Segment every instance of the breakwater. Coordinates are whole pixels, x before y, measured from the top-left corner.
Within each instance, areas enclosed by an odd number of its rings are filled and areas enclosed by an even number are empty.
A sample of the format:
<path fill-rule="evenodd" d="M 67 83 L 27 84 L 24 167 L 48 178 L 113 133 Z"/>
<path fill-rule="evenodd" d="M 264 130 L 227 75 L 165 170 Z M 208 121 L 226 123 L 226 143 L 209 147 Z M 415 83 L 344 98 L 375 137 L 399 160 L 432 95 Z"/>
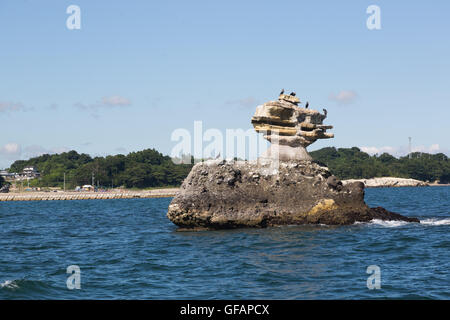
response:
<path fill-rule="evenodd" d="M 158 198 L 171 197 L 175 196 L 179 189 L 177 188 L 169 188 L 165 189 L 160 189 L 140 191 L 103 192 L 71 192 L 73 191 L 65 192 L 30 192 L 10 193 L 0 194 L 0 201 L 34 201 L 57 200 L 78 200 L 101 199 L 120 199 L 143 198 Z"/>

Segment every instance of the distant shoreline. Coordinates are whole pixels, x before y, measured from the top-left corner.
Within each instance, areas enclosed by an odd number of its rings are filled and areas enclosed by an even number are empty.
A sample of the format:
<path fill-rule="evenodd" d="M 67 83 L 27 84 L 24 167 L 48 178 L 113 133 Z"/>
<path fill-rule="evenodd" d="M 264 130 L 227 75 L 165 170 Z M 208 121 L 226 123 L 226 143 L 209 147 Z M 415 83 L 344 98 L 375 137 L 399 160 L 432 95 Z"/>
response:
<path fill-rule="evenodd" d="M 62 200 L 83 200 L 106 199 L 121 199 L 144 198 L 161 198 L 174 197 L 178 192 L 180 188 L 160 188 L 162 189 L 142 190 L 127 190 L 117 191 L 95 192 L 87 192 L 65 191 L 51 192 L 31 191 L 4 193 L 0 193 L 0 201 L 39 201 Z M 450 184 L 437 184 L 425 183 L 422 185 L 380 185 L 376 186 L 372 185 L 366 185 L 366 188 L 385 188 L 418 187 L 428 187 L 426 186 L 435 187 L 450 186 Z M 343 180 L 344 184 L 346 183 L 361 180 Z"/>
<path fill-rule="evenodd" d="M 0 194 L 0 201 L 36 201 L 59 200 L 81 200 L 104 199 L 120 199 L 143 198 L 162 198 L 175 196 L 179 189 L 180 188 L 165 188 L 163 189 L 158 189 L 135 191 L 128 190 L 118 191 L 92 192 L 61 191 L 55 192 L 45 192 L 35 191 L 15 192 Z"/>
<path fill-rule="evenodd" d="M 394 187 L 419 187 L 430 186 L 430 183 L 419 180 L 407 178 L 387 177 L 376 177 L 368 179 L 350 179 L 342 181 L 344 185 L 349 183 L 356 182 L 362 182 L 365 186 L 367 188 Z"/>
<path fill-rule="evenodd" d="M 425 184 L 427 185 L 409 186 L 365 186 L 365 188 L 370 188 L 368 189 L 377 188 L 396 188 L 413 187 L 441 187 L 450 186 L 450 184 Z"/>

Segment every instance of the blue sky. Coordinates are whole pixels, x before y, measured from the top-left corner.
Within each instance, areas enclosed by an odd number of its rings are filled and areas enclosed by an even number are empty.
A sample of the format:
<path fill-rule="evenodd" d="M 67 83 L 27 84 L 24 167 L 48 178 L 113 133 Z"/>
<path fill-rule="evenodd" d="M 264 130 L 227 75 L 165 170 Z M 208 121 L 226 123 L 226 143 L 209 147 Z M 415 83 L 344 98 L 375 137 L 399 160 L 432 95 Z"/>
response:
<path fill-rule="evenodd" d="M 0 124 L 0 168 L 7 167 L 15 160 L 47 152 L 59 152 L 72 149 L 94 155 L 125 153 L 152 147 L 168 155 L 175 143 L 169 139 L 176 128 L 193 129 L 194 120 L 202 120 L 204 129 L 251 128 L 250 118 L 258 104 L 276 98 L 281 88 L 295 91 L 302 101 L 309 101 L 312 108 L 328 110 L 327 123 L 334 125 L 335 138 L 316 142 L 309 150 L 327 146 L 346 147 L 357 146 L 371 152 L 388 151 L 395 155 L 405 154 L 411 136 L 414 150 L 449 153 L 450 45 L 448 38 L 450 27 L 450 2 L 444 1 L 249 1 L 104 1 L 97 0 L 47 1 L 1 0 L 0 5 Z M 381 8 L 381 30 L 368 30 L 366 8 L 373 3 Z M 73 4 L 81 8 L 81 30 L 68 30 L 66 8 Z"/>

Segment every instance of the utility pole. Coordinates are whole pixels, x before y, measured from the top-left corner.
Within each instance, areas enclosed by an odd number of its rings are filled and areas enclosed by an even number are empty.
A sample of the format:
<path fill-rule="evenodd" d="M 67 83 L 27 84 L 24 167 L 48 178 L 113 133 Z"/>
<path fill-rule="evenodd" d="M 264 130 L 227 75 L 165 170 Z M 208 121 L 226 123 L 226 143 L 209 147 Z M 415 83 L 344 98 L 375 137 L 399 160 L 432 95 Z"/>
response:
<path fill-rule="evenodd" d="M 94 187 L 95 184 L 94 179 L 94 173 L 92 170 L 92 186 Z"/>
<path fill-rule="evenodd" d="M 64 171 L 64 193 L 66 190 L 66 175 Z"/>
<path fill-rule="evenodd" d="M 412 137 L 408 137 L 409 141 L 409 158 L 411 158 L 412 149 L 411 144 Z"/>

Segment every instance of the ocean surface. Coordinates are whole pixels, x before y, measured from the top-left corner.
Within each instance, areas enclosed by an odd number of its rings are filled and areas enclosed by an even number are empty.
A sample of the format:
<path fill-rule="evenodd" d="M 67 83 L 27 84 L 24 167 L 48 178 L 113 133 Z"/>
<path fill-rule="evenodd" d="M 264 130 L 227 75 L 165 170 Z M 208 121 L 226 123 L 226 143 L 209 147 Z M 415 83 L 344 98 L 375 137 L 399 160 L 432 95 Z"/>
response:
<path fill-rule="evenodd" d="M 291 226 L 262 229 L 244 229 L 221 231 L 177 232 L 175 226 L 166 217 L 166 211 L 171 199 L 139 199 L 9 202 L 0 202 L 0 299 L 384 299 L 450 299 L 450 187 L 427 187 L 421 188 L 366 189 L 366 201 L 372 206 L 382 206 L 392 211 L 421 219 L 422 223 L 389 222 L 375 221 L 347 226 Z M 368 289 L 368 266 L 379 266 L 380 289 Z M 81 273 L 68 274 L 67 267 L 77 265 Z M 69 289 L 67 283 L 69 278 L 69 287 L 77 283 L 74 279 L 79 279 L 80 289 Z"/>

